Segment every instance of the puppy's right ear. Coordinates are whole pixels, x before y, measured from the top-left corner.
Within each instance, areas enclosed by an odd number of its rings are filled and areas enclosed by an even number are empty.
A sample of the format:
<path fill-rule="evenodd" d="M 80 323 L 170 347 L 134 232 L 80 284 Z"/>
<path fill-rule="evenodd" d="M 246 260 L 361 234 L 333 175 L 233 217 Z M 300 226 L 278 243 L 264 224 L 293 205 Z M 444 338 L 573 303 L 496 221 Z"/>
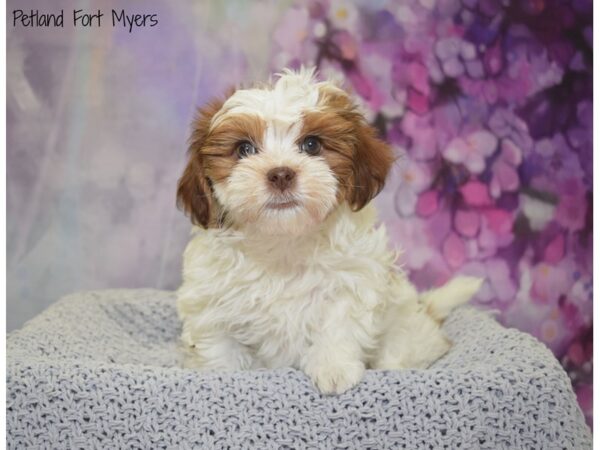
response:
<path fill-rule="evenodd" d="M 215 203 L 213 196 L 210 178 L 206 174 L 203 159 L 202 149 L 208 135 L 212 118 L 221 108 L 226 100 L 212 101 L 199 111 L 197 116 L 192 125 L 192 133 L 188 153 L 188 162 L 178 183 L 177 194 L 177 206 L 190 216 L 193 224 L 207 228 L 214 217 Z"/>
<path fill-rule="evenodd" d="M 207 228 L 211 218 L 211 211 L 213 202 L 211 189 L 205 176 L 200 157 L 191 154 L 186 167 L 178 183 L 177 196 L 177 207 L 183 210 L 190 217 L 193 224 Z"/>

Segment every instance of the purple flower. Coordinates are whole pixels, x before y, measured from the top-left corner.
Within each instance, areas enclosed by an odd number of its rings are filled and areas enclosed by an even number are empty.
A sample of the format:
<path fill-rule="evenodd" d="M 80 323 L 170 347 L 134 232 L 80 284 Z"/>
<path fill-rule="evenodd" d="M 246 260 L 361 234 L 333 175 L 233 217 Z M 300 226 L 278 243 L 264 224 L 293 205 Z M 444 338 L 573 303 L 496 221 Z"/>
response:
<path fill-rule="evenodd" d="M 496 108 L 490 118 L 488 123 L 491 131 L 499 138 L 509 138 L 522 152 L 526 152 L 532 147 L 533 142 L 529 134 L 528 128 L 526 123 L 511 111 L 505 108 Z"/>
<path fill-rule="evenodd" d="M 405 160 L 398 163 L 398 168 L 393 175 L 398 179 L 400 184 L 396 191 L 396 197 L 395 199 L 396 209 L 401 216 L 408 216 L 414 214 L 418 198 L 418 194 L 428 187 L 431 181 L 431 177 L 424 166 L 410 160 Z"/>
<path fill-rule="evenodd" d="M 574 178 L 583 179 L 584 174 L 580 162 L 578 155 L 570 148 L 562 133 L 557 133 L 551 138 L 545 138 L 540 140 L 535 143 L 534 150 L 529 155 L 530 164 L 533 164 L 535 168 L 530 184 L 538 189 L 545 190 L 556 194 L 560 194 L 558 181 Z"/>
<path fill-rule="evenodd" d="M 555 304 L 561 295 L 568 292 L 573 282 L 569 277 L 566 271 L 561 267 L 542 262 L 533 267 L 532 274 L 532 279 L 533 283 L 530 291 L 533 300 L 538 302 Z"/>
<path fill-rule="evenodd" d="M 498 142 L 496 136 L 485 130 L 478 130 L 464 137 L 457 137 L 450 142 L 443 152 L 445 159 L 451 162 L 465 165 L 472 173 L 478 174 L 484 171 L 486 158 L 493 154 L 497 147 Z"/>
<path fill-rule="evenodd" d="M 515 297 L 517 290 L 516 284 L 511 275 L 510 270 L 506 261 L 499 258 L 491 258 L 484 261 L 474 261 L 464 265 L 460 271 L 462 274 L 481 277 L 485 280 L 483 285 L 476 297 L 479 302 L 488 303 L 497 300 L 503 303 L 511 302 Z"/>
<path fill-rule="evenodd" d="M 517 170 L 522 160 L 522 154 L 521 149 L 516 146 L 510 139 L 504 139 L 501 143 L 501 152 L 492 165 L 491 169 L 492 173 L 492 178 L 490 184 L 490 192 L 493 198 L 498 198 L 504 192 L 513 192 L 517 190 L 520 184 L 519 176 Z"/>
<path fill-rule="evenodd" d="M 490 206 L 493 204 L 492 200 L 489 195 L 489 191 L 487 185 L 479 181 L 475 180 L 471 180 L 461 186 L 460 189 L 464 202 L 468 205 L 477 207 L 482 206 Z"/>
<path fill-rule="evenodd" d="M 419 160 L 425 160 L 430 159 L 436 156 L 438 147 L 437 142 L 437 138 L 434 127 L 431 125 L 432 120 L 432 116 L 419 116 L 409 111 L 403 116 L 401 127 L 403 132 L 412 139 L 412 144 L 410 153 L 413 158 Z"/>
<path fill-rule="evenodd" d="M 457 232 L 465 238 L 471 238 L 476 237 L 479 232 L 481 224 L 481 218 L 480 214 L 476 211 L 472 210 L 456 210 L 454 217 L 454 227 Z"/>
<path fill-rule="evenodd" d="M 568 230 L 573 231 L 577 231 L 582 229 L 585 223 L 585 217 L 587 212 L 586 189 L 580 178 L 572 177 L 558 182 L 558 191 L 560 194 L 560 200 L 555 212 L 555 218 L 557 222 Z"/>
<path fill-rule="evenodd" d="M 450 37 L 444 38 L 437 41 L 435 47 L 435 53 L 441 63 L 441 67 L 447 77 L 456 78 L 464 73 L 464 67 L 461 58 L 461 48 L 463 44 L 462 40 L 458 37 L 452 36 Z M 465 46 L 473 44 L 464 43 Z"/>

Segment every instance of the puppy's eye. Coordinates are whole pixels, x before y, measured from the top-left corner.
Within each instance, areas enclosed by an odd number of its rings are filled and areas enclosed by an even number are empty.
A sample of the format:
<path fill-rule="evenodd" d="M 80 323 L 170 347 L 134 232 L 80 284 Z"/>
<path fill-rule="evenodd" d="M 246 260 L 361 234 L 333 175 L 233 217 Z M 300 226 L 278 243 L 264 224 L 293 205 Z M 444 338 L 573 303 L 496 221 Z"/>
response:
<path fill-rule="evenodd" d="M 320 139 L 315 136 L 307 136 L 301 144 L 301 150 L 306 153 L 310 155 L 316 155 L 320 152 L 321 146 Z"/>
<path fill-rule="evenodd" d="M 255 146 L 251 143 L 247 141 L 242 141 L 244 142 L 239 143 L 236 150 L 238 155 L 241 159 L 246 157 L 257 153 L 257 150 Z"/>

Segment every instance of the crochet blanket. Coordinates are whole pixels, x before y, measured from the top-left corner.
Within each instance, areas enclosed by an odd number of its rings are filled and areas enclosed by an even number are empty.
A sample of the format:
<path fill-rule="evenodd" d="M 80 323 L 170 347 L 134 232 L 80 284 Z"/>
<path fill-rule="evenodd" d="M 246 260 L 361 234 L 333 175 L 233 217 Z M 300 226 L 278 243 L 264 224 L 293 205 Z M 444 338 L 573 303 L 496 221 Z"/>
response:
<path fill-rule="evenodd" d="M 154 290 L 111 290 L 81 293 L 66 297 L 7 338 L 7 448 L 109 448 L 113 449 L 204 448 L 311 448 L 502 449 L 506 448 L 573 449 L 591 448 L 591 436 L 570 386 L 569 379 L 549 350 L 529 335 L 501 327 L 492 317 L 468 307 L 455 311 L 444 325 L 455 344 L 452 351 L 428 370 L 368 371 L 361 384 L 340 396 L 321 396 L 302 372 L 290 369 L 249 371 L 232 373 L 202 372 L 178 367 L 177 339 L 179 332 L 174 293 Z"/>

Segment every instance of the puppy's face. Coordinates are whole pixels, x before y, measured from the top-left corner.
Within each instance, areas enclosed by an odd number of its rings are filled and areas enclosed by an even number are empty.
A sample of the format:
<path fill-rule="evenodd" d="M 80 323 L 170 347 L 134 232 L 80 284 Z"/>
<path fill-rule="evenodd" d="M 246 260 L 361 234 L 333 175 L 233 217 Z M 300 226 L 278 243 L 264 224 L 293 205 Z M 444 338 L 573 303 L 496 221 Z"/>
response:
<path fill-rule="evenodd" d="M 225 102 L 216 102 L 203 109 L 194 124 L 188 164 L 178 185 L 178 203 L 192 218 L 193 222 L 205 227 L 226 225 L 267 234 L 303 234 L 315 228 L 342 202 L 348 202 L 355 211 L 362 208 L 382 187 L 393 158 L 390 148 L 376 137 L 373 129 L 366 124 L 345 91 L 328 82 L 314 82 L 311 71 L 297 73 L 285 72 L 273 86 L 235 91 Z"/>

